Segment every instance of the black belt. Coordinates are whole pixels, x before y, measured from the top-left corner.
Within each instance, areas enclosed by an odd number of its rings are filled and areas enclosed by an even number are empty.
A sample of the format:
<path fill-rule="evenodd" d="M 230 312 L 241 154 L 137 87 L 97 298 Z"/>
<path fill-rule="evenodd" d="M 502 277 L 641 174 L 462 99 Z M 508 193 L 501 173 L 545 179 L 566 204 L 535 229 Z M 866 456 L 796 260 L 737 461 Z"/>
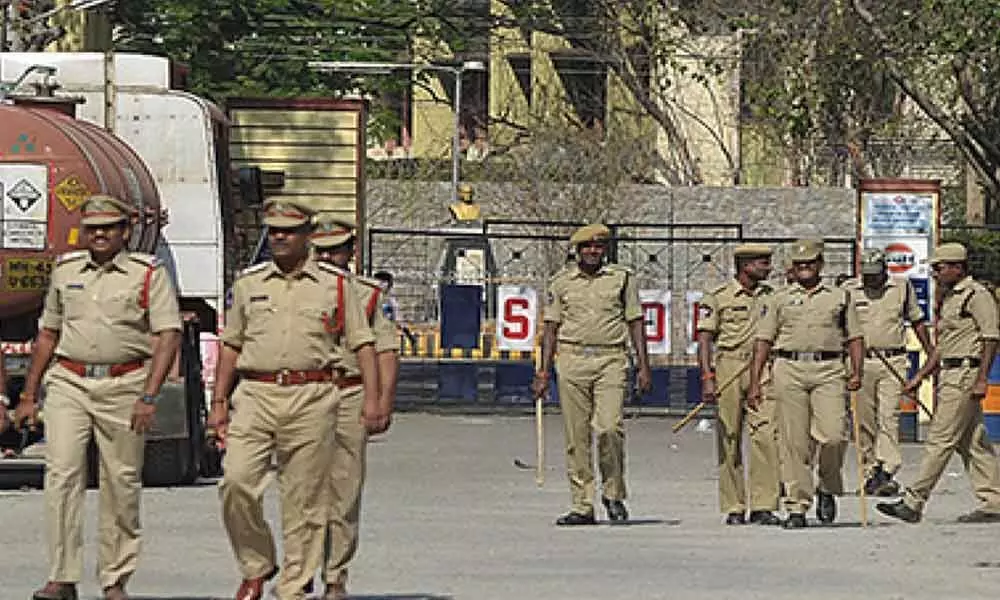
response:
<path fill-rule="evenodd" d="M 867 350 L 866 354 L 868 358 L 877 358 L 879 354 L 880 354 L 886 358 L 890 358 L 905 355 L 908 351 L 904 348 L 899 348 L 885 349 L 871 348 Z"/>
<path fill-rule="evenodd" d="M 945 358 L 941 359 L 941 365 L 944 369 L 966 367 L 975 368 L 981 365 L 981 357 L 962 357 L 960 358 Z"/>
<path fill-rule="evenodd" d="M 814 352 L 799 352 L 780 350 L 774 350 L 775 356 L 789 360 L 800 361 L 823 361 L 838 360 L 843 358 L 843 352 L 824 351 Z"/>

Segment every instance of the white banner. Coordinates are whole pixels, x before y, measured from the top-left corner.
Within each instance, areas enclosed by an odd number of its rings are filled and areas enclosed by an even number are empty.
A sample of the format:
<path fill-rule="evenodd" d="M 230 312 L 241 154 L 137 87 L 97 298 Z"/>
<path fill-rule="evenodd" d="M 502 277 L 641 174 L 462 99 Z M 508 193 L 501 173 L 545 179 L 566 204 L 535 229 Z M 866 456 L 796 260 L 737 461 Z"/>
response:
<path fill-rule="evenodd" d="M 533 288 L 518 286 L 505 285 L 497 287 L 497 304 L 496 335 L 497 348 L 501 350 L 516 351 L 533 351 L 536 334 L 539 308 L 537 291 Z"/>
<path fill-rule="evenodd" d="M 669 354 L 671 346 L 670 307 L 670 290 L 640 290 L 639 295 L 643 310 L 647 347 L 647 353 L 652 354 Z"/>
<path fill-rule="evenodd" d="M 864 218 L 862 225 L 862 235 L 866 237 L 881 235 L 912 235 L 926 236 L 930 234 L 934 216 L 935 194 L 927 192 L 883 191 L 862 191 Z"/>
<path fill-rule="evenodd" d="M 696 331 L 699 317 L 700 307 L 700 301 L 703 295 L 703 291 L 687 291 L 685 296 L 686 302 L 686 329 L 687 345 L 686 352 L 689 356 L 697 354 Z"/>

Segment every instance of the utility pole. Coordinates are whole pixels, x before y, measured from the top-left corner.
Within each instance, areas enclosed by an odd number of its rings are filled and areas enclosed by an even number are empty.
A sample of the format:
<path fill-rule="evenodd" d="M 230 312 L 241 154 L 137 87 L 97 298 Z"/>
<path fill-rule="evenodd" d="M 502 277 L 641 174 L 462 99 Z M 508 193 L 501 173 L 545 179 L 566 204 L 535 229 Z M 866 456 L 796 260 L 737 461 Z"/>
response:
<path fill-rule="evenodd" d="M 0 53 L 6 52 L 8 40 L 9 11 L 11 0 L 0 0 Z"/>

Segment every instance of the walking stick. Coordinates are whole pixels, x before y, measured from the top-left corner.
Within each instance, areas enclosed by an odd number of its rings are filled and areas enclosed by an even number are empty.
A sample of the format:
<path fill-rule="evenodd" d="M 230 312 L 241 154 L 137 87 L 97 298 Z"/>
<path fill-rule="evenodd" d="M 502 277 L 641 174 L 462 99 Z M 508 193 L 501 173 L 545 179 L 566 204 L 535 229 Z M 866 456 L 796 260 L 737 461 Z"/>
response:
<path fill-rule="evenodd" d="M 887 369 L 901 385 L 905 387 L 906 383 L 904 379 L 893 367 L 879 349 L 873 349 L 873 351 L 877 357 Z M 903 394 L 912 397 L 914 401 L 924 412 L 929 418 L 932 418 L 932 414 L 927 408 L 919 399 L 916 393 L 911 394 Z"/>
<path fill-rule="evenodd" d="M 536 443 L 536 458 L 535 479 L 538 487 L 542 487 L 544 483 L 544 462 L 545 458 L 544 447 L 543 395 L 539 394 L 535 398 Z M 537 372 L 541 362 L 541 348 L 539 348 L 535 356 L 535 368 Z"/>
<path fill-rule="evenodd" d="M 863 527 L 867 527 L 868 523 L 867 514 L 867 507 L 865 485 L 862 450 L 860 443 L 860 422 L 858 412 L 858 395 L 857 391 L 850 391 L 850 398 L 853 426 L 853 434 L 856 451 L 856 459 L 857 465 L 861 519 Z"/>
<path fill-rule="evenodd" d="M 707 404 L 705 401 L 701 401 L 692 409 L 676 424 L 672 428 L 672 432 L 676 433 L 689 423 Z M 719 395 L 733 383 L 740 378 L 749 367 L 751 363 L 747 362 L 742 368 L 719 386 L 716 391 L 716 394 Z"/>

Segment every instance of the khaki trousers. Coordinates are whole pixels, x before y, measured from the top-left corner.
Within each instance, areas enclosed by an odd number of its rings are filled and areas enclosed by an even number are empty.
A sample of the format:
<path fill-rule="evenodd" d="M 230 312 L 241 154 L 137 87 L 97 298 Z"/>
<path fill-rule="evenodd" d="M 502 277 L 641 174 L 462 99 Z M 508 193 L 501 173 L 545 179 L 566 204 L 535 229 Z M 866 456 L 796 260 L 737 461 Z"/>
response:
<path fill-rule="evenodd" d="M 331 511 L 326 531 L 324 581 L 331 584 L 346 585 L 348 574 L 347 566 L 356 552 L 359 538 L 359 521 L 362 489 L 366 471 L 367 432 L 361 421 L 364 400 L 363 385 L 341 389 L 335 433 L 335 445 L 331 468 L 328 469 L 331 487 Z"/>
<path fill-rule="evenodd" d="M 329 432 L 335 424 L 339 394 L 332 383 L 314 383 L 287 386 L 243 380 L 233 394 L 234 415 L 229 426 L 223 478 L 220 485 L 223 521 L 244 579 L 267 577 L 277 565 L 275 544 L 271 530 L 264 518 L 262 502 L 273 457 L 277 464 L 277 477 L 281 506 L 284 559 L 275 591 L 280 600 L 303 599 L 302 588 L 313 576 L 322 563 L 323 538 L 328 517 L 329 489 L 324 472 L 328 469 L 334 441 Z"/>
<path fill-rule="evenodd" d="M 873 475 L 876 465 L 881 464 L 884 471 L 894 474 L 899 470 L 902 460 L 899 443 L 899 406 L 902 393 L 902 385 L 878 358 L 867 358 L 864 364 L 862 387 L 858 394 L 858 404 L 860 432 L 860 447 L 865 474 L 869 477 Z M 886 359 L 896 373 L 905 378 L 907 373 L 908 361 L 906 355 Z"/>
<path fill-rule="evenodd" d="M 1000 513 L 1000 472 L 994 451 L 987 438 L 980 401 L 972 399 L 970 392 L 979 369 L 964 367 L 940 370 L 938 378 L 937 403 L 929 431 L 919 475 L 905 491 L 904 502 L 913 510 L 921 512 L 954 452 L 958 452 L 962 459 L 981 509 L 988 512 Z"/>
<path fill-rule="evenodd" d="M 84 497 L 87 477 L 87 446 L 92 434 L 99 453 L 99 498 L 97 575 L 102 589 L 117 584 L 125 585 L 135 570 L 141 545 L 140 499 L 145 437 L 131 431 L 131 419 L 135 403 L 141 397 L 146 377 L 146 368 L 115 378 L 83 378 L 55 363 L 45 375 L 46 472 L 44 484 L 51 581 L 74 583 L 81 579 L 82 566 Z"/>
<path fill-rule="evenodd" d="M 810 362 L 776 358 L 773 373 L 776 394 L 781 403 L 782 479 L 786 487 L 785 505 L 790 514 L 805 514 L 810 507 L 816 491 L 812 470 L 815 454 L 819 469 L 819 491 L 839 496 L 843 491 L 842 465 L 844 453 L 846 414 L 844 399 L 845 371 L 843 363 L 837 360 Z"/>
<path fill-rule="evenodd" d="M 777 429 L 775 418 L 775 403 L 771 394 L 766 394 L 760 407 L 755 411 L 748 410 L 745 404 L 749 385 L 749 368 L 738 379 L 728 386 L 718 398 L 718 414 L 717 439 L 719 470 L 719 493 L 720 509 L 724 514 L 745 512 L 747 505 L 747 478 L 749 482 L 749 504 L 751 511 L 772 511 L 778 509 L 779 483 Z M 750 359 L 749 355 L 719 353 L 716 359 L 716 381 L 719 386 L 735 375 Z M 749 473 L 745 474 L 742 446 L 744 426 L 747 431 L 750 448 Z"/>
<path fill-rule="evenodd" d="M 623 406 L 626 387 L 627 359 L 624 350 L 600 350 L 592 355 L 567 345 L 561 345 L 557 360 L 559 400 L 564 420 L 567 466 L 572 502 L 572 511 L 584 514 L 592 514 L 595 489 L 592 446 L 593 442 L 592 430 L 597 439 L 598 460 L 603 486 L 603 496 L 610 500 L 623 500 L 627 497 L 624 476 L 624 437 Z"/>

